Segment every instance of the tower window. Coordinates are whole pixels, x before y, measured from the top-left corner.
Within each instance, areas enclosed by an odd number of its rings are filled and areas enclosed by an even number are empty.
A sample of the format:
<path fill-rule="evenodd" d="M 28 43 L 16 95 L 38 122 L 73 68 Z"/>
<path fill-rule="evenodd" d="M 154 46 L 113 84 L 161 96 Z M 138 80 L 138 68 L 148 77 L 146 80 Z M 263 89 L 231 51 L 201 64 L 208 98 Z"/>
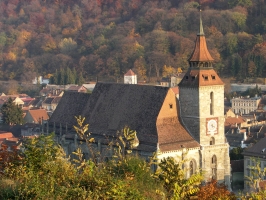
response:
<path fill-rule="evenodd" d="M 211 163 L 212 173 L 212 177 L 213 179 L 217 179 L 217 159 L 215 155 L 213 155 L 212 158 Z"/>
<path fill-rule="evenodd" d="M 188 80 L 188 76 L 186 76 L 187 81 Z"/>
<path fill-rule="evenodd" d="M 189 163 L 189 175 L 190 177 L 195 173 L 196 169 L 196 164 L 195 160 L 191 160 Z"/>
<path fill-rule="evenodd" d="M 211 137 L 210 141 L 210 145 L 214 145 L 215 143 L 215 138 L 213 137 Z"/>
<path fill-rule="evenodd" d="M 173 108 L 173 104 L 169 104 L 169 108 L 172 109 Z"/>
<path fill-rule="evenodd" d="M 208 81 L 208 75 L 202 75 L 205 81 Z"/>
<path fill-rule="evenodd" d="M 210 94 L 210 115 L 213 115 L 214 113 L 214 97 L 212 96 L 214 96 L 212 91 Z"/>

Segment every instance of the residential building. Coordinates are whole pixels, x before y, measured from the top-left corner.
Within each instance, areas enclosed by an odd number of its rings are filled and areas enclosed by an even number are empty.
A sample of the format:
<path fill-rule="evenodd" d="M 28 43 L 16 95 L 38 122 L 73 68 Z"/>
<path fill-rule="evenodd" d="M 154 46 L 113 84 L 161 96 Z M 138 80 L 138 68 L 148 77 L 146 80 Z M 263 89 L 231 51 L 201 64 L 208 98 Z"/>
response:
<path fill-rule="evenodd" d="M 244 153 L 243 151 L 244 159 L 244 176 L 246 177 L 250 177 L 255 175 L 251 174 L 254 172 L 256 174 L 255 176 L 260 176 L 261 181 L 265 180 L 265 176 L 259 175 L 258 172 L 254 171 L 254 166 L 258 166 L 260 167 L 262 171 L 266 168 L 266 137 L 265 137 L 261 139 L 255 144 L 249 148 L 245 149 Z M 245 179 L 245 185 L 244 183 L 245 190 L 247 190 L 254 189 L 250 187 L 248 179 Z M 259 188 L 260 181 L 258 181 L 255 190 L 256 189 L 260 189 Z"/>
<path fill-rule="evenodd" d="M 234 113 L 239 114 L 249 114 L 249 113 L 254 111 L 257 110 L 261 99 L 261 97 L 256 97 L 258 96 L 251 98 L 234 98 L 231 100 L 232 106 L 232 110 L 233 108 Z"/>
<path fill-rule="evenodd" d="M 50 118 L 49 117 L 46 110 L 44 109 L 36 109 L 34 110 L 29 110 L 27 111 L 25 117 L 24 115 L 24 120 L 26 123 L 30 123 L 41 124 L 45 121 L 46 121 Z"/>
<path fill-rule="evenodd" d="M 124 84 L 137 84 L 137 76 L 131 69 L 125 74 L 124 75 Z"/>
<path fill-rule="evenodd" d="M 56 108 L 62 97 L 60 96 L 56 97 L 47 97 L 42 103 L 42 108 L 46 109 L 48 111 L 54 111 Z"/>
<path fill-rule="evenodd" d="M 74 92 L 81 92 L 86 93 L 87 91 L 87 89 L 83 86 L 70 86 L 67 91 Z"/>

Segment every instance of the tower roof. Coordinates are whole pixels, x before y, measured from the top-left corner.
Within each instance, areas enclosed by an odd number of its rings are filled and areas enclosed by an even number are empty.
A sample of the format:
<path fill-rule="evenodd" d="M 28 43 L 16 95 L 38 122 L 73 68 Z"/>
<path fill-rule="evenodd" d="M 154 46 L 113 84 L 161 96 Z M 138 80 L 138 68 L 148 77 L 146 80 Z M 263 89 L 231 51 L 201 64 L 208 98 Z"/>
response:
<path fill-rule="evenodd" d="M 134 76 L 135 74 L 131 69 L 123 76 Z"/>
<path fill-rule="evenodd" d="M 179 86 L 194 87 L 204 86 L 217 85 L 224 85 L 223 81 L 220 78 L 215 71 L 216 70 L 210 69 L 189 69 L 188 71 L 182 80 L 179 84 Z"/>
<path fill-rule="evenodd" d="M 200 23 L 199 32 L 196 39 L 194 50 L 190 58 L 189 59 L 190 62 L 195 62 L 199 61 L 206 62 L 212 61 L 214 60 L 210 54 L 207 47 L 205 36 L 203 29 L 202 21 L 201 16 L 201 10 L 200 12 Z"/>

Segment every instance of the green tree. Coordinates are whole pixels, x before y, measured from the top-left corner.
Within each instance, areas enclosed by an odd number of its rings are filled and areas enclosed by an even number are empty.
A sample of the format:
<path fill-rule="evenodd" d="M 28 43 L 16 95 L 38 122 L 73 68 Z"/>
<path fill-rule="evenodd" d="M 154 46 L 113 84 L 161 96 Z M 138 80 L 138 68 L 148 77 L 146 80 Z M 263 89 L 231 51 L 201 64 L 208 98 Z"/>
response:
<path fill-rule="evenodd" d="M 232 149 L 231 149 L 229 153 L 230 159 L 231 160 L 239 160 L 244 158 L 243 154 L 242 156 L 243 148 L 239 147 L 237 147 Z"/>
<path fill-rule="evenodd" d="M 76 84 L 81 85 L 85 83 L 84 77 L 83 77 L 82 73 L 80 73 L 76 80 Z"/>
<path fill-rule="evenodd" d="M 9 98 L 3 105 L 1 108 L 1 112 L 3 116 L 2 119 L 3 119 L 3 123 L 8 124 L 11 126 L 18 124 L 23 124 L 24 122 L 23 117 L 23 113 L 22 108 L 15 104 L 11 98 Z"/>

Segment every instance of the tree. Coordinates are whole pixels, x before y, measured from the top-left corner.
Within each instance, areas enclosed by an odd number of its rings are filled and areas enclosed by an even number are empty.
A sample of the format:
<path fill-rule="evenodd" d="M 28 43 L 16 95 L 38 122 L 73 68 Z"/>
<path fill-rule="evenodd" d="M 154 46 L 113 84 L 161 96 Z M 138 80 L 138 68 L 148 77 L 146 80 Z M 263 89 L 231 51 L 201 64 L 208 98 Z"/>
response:
<path fill-rule="evenodd" d="M 186 171 L 187 170 L 183 168 L 188 159 L 183 159 L 179 162 L 177 163 L 173 157 L 169 157 L 167 158 L 163 158 L 159 164 L 159 168 L 155 174 L 158 178 L 158 179 L 162 181 L 165 188 L 168 193 L 168 197 L 174 199 L 183 199 L 187 197 L 197 193 L 199 191 L 199 187 L 198 187 L 203 179 L 203 177 L 201 173 L 195 173 L 193 174 L 188 178 L 185 177 Z"/>
<path fill-rule="evenodd" d="M 237 147 L 232 149 L 231 149 L 229 153 L 230 159 L 231 160 L 239 160 L 244 158 L 243 154 L 242 156 L 243 148 L 239 147 Z"/>
<path fill-rule="evenodd" d="M 200 189 L 198 193 L 197 194 L 198 199 L 204 200 L 215 199 L 235 200 L 237 199 L 235 195 L 229 191 L 225 185 L 217 183 L 217 180 L 212 179 L 211 181 L 204 185 L 200 186 Z"/>
<path fill-rule="evenodd" d="M 3 123 L 8 124 L 11 126 L 18 124 L 23 124 L 24 122 L 23 117 L 23 113 L 22 108 L 15 104 L 11 98 L 9 98 L 3 105 L 1 109 L 1 112 L 3 116 Z"/>

